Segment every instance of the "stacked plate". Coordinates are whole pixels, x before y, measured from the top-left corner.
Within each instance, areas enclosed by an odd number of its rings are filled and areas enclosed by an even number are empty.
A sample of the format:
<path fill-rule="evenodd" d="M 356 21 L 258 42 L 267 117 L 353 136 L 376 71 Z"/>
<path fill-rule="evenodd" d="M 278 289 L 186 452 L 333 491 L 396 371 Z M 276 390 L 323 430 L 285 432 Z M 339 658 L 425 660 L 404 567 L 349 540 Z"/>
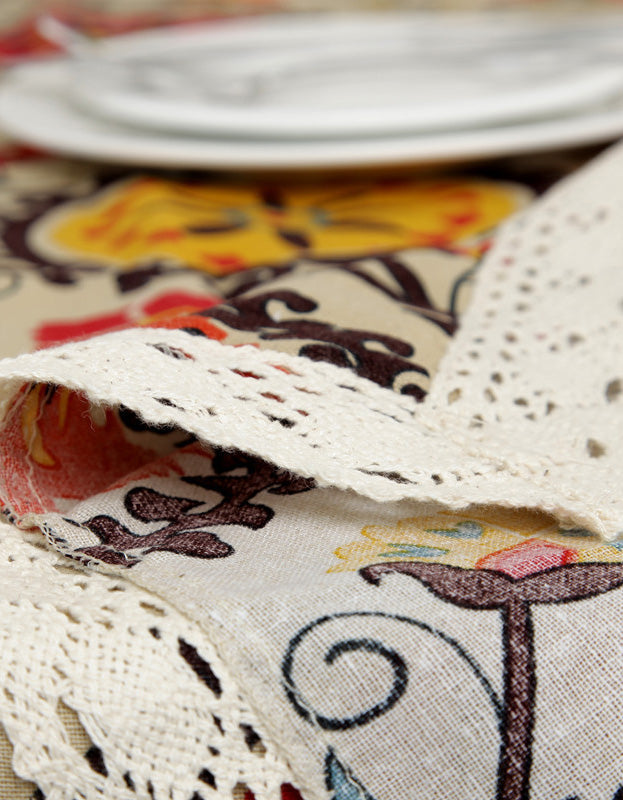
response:
<path fill-rule="evenodd" d="M 68 34 L 65 58 L 15 67 L 0 86 L 0 125 L 16 137 L 54 152 L 136 164 L 214 168 L 296 168 L 364 165 L 465 159 L 604 141 L 623 134 L 623 15 L 547 20 L 505 13 L 472 14 L 412 13 L 297 15 L 266 17 L 148 31 L 93 43 Z"/>

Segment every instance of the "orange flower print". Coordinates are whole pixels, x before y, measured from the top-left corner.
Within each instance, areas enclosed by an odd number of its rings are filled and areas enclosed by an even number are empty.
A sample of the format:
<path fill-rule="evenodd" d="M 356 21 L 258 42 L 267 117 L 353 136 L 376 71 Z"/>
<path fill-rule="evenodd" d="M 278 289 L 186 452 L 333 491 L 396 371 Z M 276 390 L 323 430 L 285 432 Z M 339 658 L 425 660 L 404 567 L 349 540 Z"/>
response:
<path fill-rule="evenodd" d="M 145 302 L 137 309 L 135 305 L 128 305 L 109 313 L 103 313 L 79 319 L 50 321 L 42 323 L 31 333 L 37 348 L 43 348 L 70 341 L 74 341 L 103 333 L 137 326 L 173 328 L 178 329 L 187 326 L 200 329 L 207 337 L 220 341 L 226 337 L 225 332 L 207 319 L 190 315 L 214 305 L 221 300 L 213 295 L 192 293 L 178 290 L 161 293 Z"/>
<path fill-rule="evenodd" d="M 126 474 L 144 467 L 160 455 L 158 447 L 150 448 L 132 441 L 115 410 L 92 405 L 83 395 L 65 388 L 39 384 L 24 389 L 19 393 L 9 414 L 0 446 L 0 457 L 7 468 L 3 474 L 4 488 L 3 495 L 8 498 L 11 509 L 18 516 L 29 512 L 39 513 L 53 509 L 62 510 L 67 501 L 79 500 L 103 491 Z"/>
<path fill-rule="evenodd" d="M 463 252 L 481 251 L 485 244 L 482 238 L 532 197 L 530 191 L 520 186 L 482 180 L 455 179 L 419 180 L 414 179 L 260 187 L 232 182 L 187 182 L 156 177 L 139 176 L 117 181 L 86 198 L 68 201 L 47 212 L 36 222 L 34 240 L 39 251 L 60 262 L 73 260 L 126 270 L 144 268 L 146 264 L 170 262 L 219 276 L 260 265 L 287 263 L 301 257 L 316 259 L 345 259 L 417 247 L 454 248 Z"/>
<path fill-rule="evenodd" d="M 338 561 L 329 568 L 329 572 L 359 570 L 369 565 L 395 561 L 435 563 L 469 569 L 483 569 L 501 571 L 515 578 L 565 564 L 596 562 L 623 562 L 623 543 L 615 542 L 605 543 L 597 536 L 581 530 L 563 531 L 551 516 L 541 512 L 524 509 L 517 510 L 485 507 L 472 509 L 466 514 L 443 511 L 435 515 L 404 519 L 391 526 L 368 526 L 362 530 L 362 536 L 360 540 L 342 546 L 335 551 Z"/>

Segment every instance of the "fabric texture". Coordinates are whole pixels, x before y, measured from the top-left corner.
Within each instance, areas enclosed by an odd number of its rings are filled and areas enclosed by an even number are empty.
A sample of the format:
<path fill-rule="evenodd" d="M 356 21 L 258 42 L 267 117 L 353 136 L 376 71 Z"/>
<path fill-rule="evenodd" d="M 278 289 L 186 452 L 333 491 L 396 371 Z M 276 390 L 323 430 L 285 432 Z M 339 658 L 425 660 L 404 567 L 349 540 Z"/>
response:
<path fill-rule="evenodd" d="M 506 225 L 488 254 L 493 228 L 533 196 L 525 187 L 480 178 L 349 185 L 343 195 L 316 189 L 282 191 L 100 174 L 82 166 L 70 181 L 59 163 L 49 168 L 51 193 L 27 186 L 36 164 L 12 165 L 5 188 L 4 271 L 6 292 L 102 293 L 67 316 L 70 300 L 41 320 L 25 300 L 19 350 L 36 345 L 44 349 L 1 362 L 0 484 L 7 521 L 0 526 L 2 623 L 0 719 L 13 748 L 15 772 L 38 787 L 34 797 L 175 800 L 394 800 L 411 797 L 518 800 L 621 800 L 623 771 L 617 744 L 623 734 L 619 669 L 623 563 L 620 504 L 621 373 L 619 276 L 622 152 L 620 146 L 556 188 Z M 223 197 L 239 209 L 240 228 L 228 230 Z M 201 223 L 196 214 L 212 204 L 218 211 Z M 152 225 L 154 202 L 164 221 Z"/>
<path fill-rule="evenodd" d="M 0 673 L 5 697 L 0 718 L 13 745 L 15 771 L 34 782 L 48 798 L 173 796 L 190 797 L 208 791 L 227 797 L 250 790 L 256 798 L 281 798 L 281 784 L 288 781 L 289 771 L 270 743 L 264 744 L 256 718 L 248 709 L 204 634 L 167 604 L 130 584 L 104 576 L 86 575 L 67 566 L 63 558 L 3 522 L 2 527 L 2 607 Z"/>
<path fill-rule="evenodd" d="M 224 179 L 135 179 L 89 165 L 77 165 L 10 150 L 0 186 L 3 225 L 0 298 L 3 354 L 10 354 L 102 332 L 138 326 L 188 328 L 234 345 L 247 342 L 261 347 L 268 299 L 262 289 L 297 298 L 303 324 L 292 327 L 293 338 L 278 345 L 292 354 L 313 343 L 327 346 L 329 359 L 341 354 L 358 360 L 360 373 L 421 397 L 467 302 L 474 268 L 491 241 L 491 226 L 531 200 L 532 190 L 517 183 L 462 178 L 433 181 L 420 179 L 336 181 L 283 189 L 273 179 L 250 188 Z M 94 481 L 112 482 L 138 460 L 127 461 L 128 450 L 148 441 L 137 462 L 187 441 L 189 436 L 149 430 L 126 410 L 116 419 L 82 403 L 77 395 L 40 386 L 32 391 L 23 420 L 34 461 L 55 482 L 61 458 L 66 495 L 91 495 Z M 46 743 L 56 741 L 59 726 L 42 724 L 37 737 L 25 725 L 10 728 L 23 756 L 17 762 L 9 739 L 0 739 L 0 797 L 41 799 L 44 784 L 47 796 L 66 796 L 68 784 L 86 796 L 118 796 L 114 782 L 102 782 L 102 765 L 127 763 L 127 753 L 116 751 L 114 720 L 98 712 L 110 684 L 101 662 L 91 669 L 101 678 L 90 686 L 92 703 L 77 711 L 61 699 L 54 709 L 78 758 L 68 762 L 66 750 Z M 203 516 L 200 522 L 215 524 L 240 521 L 261 528 L 275 512 L 273 488 L 286 495 L 309 491 L 310 485 L 253 459 L 209 458 L 203 449 L 194 448 L 181 463 L 197 465 L 207 479 L 213 462 L 219 474 L 213 485 L 229 496 L 217 511 Z M 131 206 L 136 240 L 132 257 L 116 265 L 104 257 L 84 263 L 79 222 L 94 237 L 110 209 L 103 200 Z M 186 227 L 213 203 L 217 209 L 225 196 L 247 223 L 236 231 L 204 226 L 199 235 Z M 218 751 L 263 785 L 263 772 L 254 773 L 255 756 L 230 748 L 214 725 L 199 738 L 207 741 L 210 758 Z M 18 680 L 34 683 L 29 664 L 32 659 L 47 660 L 51 652 L 38 624 L 23 662 L 11 651 Z M 192 791 L 192 800 L 213 795 L 235 800 L 253 800 L 253 789 L 236 778 Z M 213 306 L 226 296 L 243 311 L 238 329 L 190 314 Z M 136 783 L 133 793 L 152 798 L 155 783 L 189 797 L 164 761 L 149 766 L 160 778 Z M 213 555 L 234 549 L 192 529 L 189 554 Z M 159 736 L 158 703 L 154 698 L 148 706 L 141 702 L 142 735 Z M 388 352 L 367 355 L 359 340 L 361 322 Z M 13 648 L 24 636 L 16 614 L 7 617 L 3 635 Z M 199 200 L 179 218 L 178 198 L 190 187 Z M 197 253 L 202 237 L 219 256 L 206 263 L 188 254 Z M 272 501 L 249 515 L 249 499 L 267 489 Z M 289 781 L 276 790 L 284 800 L 301 798 Z M 182 469 L 170 458 L 154 468 L 164 478 L 171 463 L 175 477 Z M 73 673 L 68 685 L 80 690 L 84 669 Z M 61 412 L 59 417 L 38 413 L 50 401 Z M 109 230 L 108 236 L 128 237 L 132 231 L 124 226 Z M 176 534 L 166 546 L 181 552 L 183 538 Z M 60 229 L 74 231 L 58 248 L 56 234 Z M 161 227 L 149 225 L 154 204 L 160 215 Z M 6 695 L 3 719 L 11 719 L 15 712 Z M 358 298 L 354 306 L 339 301 L 344 292 Z M 124 552 L 122 562 L 129 566 L 140 560 Z M 249 474 L 242 480 L 230 479 L 240 468 Z M 542 167 L 534 171 L 541 184 L 547 171 Z M 93 649 L 75 657 L 89 662 Z M 168 248 L 169 261 L 163 261 L 161 247 Z M 374 290 L 379 281 L 386 286 L 383 294 Z M 561 171 L 575 166 L 561 159 Z M 147 480 L 153 466 L 141 470 Z M 74 456 L 64 458 L 68 445 Z"/>
<path fill-rule="evenodd" d="M 149 425 L 178 427 L 209 443 L 250 453 L 325 486 L 354 491 L 377 500 L 415 499 L 460 508 L 476 503 L 540 509 L 556 515 L 563 524 L 584 526 L 611 540 L 620 532 L 623 504 L 617 490 L 623 476 L 619 398 L 621 347 L 617 334 L 623 301 L 615 292 L 621 232 L 618 215 L 623 206 L 614 186 L 605 205 L 601 191 L 621 158 L 618 149 L 578 177 L 572 178 L 508 227 L 480 272 L 477 294 L 425 400 L 418 406 L 409 398 L 312 358 L 291 357 L 253 348 L 225 347 L 205 339 L 224 338 L 217 327 L 189 337 L 188 332 L 134 331 L 25 356 L 0 368 L 4 386 L 4 413 L 21 414 L 28 400 L 15 401 L 17 385 L 40 382 L 82 391 L 93 403 L 128 408 Z M 53 510 L 53 497 L 40 496 L 33 480 L 34 508 L 20 483 L 2 490 L 6 505 L 15 512 Z M 306 309 L 294 297 L 278 293 L 270 298 L 294 313 Z M 12 451 L 19 444 L 13 434 L 4 437 L 4 447 Z M 228 315 L 219 308 L 207 316 L 228 323 Z M 30 454 L 5 454 L 4 459 L 24 459 L 28 471 Z M 232 327 L 239 327 L 242 315 L 238 307 Z M 270 335 L 271 346 L 289 334 Z M 587 380 L 570 380 L 579 373 Z M 366 333 L 359 337 L 366 349 Z"/>

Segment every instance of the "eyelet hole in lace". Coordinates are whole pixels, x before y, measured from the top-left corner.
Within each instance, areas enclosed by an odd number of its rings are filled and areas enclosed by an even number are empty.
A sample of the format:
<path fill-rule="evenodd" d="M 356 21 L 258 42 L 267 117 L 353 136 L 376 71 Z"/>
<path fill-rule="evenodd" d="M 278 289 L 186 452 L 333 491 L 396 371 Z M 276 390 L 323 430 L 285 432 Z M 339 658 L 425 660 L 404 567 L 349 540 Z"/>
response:
<path fill-rule="evenodd" d="M 590 438 L 586 442 L 586 448 L 590 457 L 593 458 L 599 458 L 605 455 L 606 449 L 604 445 L 594 439 Z"/>
<path fill-rule="evenodd" d="M 608 403 L 615 402 L 619 397 L 623 391 L 623 382 L 618 378 L 609 382 L 606 387 L 605 392 L 605 396 Z"/>

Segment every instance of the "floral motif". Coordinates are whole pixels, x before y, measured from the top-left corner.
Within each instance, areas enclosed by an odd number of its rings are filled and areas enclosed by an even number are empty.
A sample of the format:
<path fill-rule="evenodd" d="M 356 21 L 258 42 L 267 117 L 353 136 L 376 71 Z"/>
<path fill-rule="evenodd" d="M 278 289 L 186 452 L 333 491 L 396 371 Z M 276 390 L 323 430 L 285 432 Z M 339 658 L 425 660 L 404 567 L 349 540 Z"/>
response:
<path fill-rule="evenodd" d="M 208 317 L 231 329 L 250 332 L 263 341 L 299 340 L 303 342 L 297 353 L 314 361 L 325 361 L 343 368 L 351 368 L 356 374 L 391 389 L 398 375 L 410 374 L 414 378 L 406 381 L 401 390 L 405 394 L 411 394 L 420 400 L 426 395 L 418 380 L 429 375 L 427 369 L 409 358 L 415 356 L 415 348 L 404 340 L 372 331 L 342 328 L 337 325 L 304 315 L 316 310 L 319 306 L 313 299 L 290 290 L 277 290 L 240 298 L 192 316 L 199 322 Z M 270 306 L 277 303 L 293 315 L 271 315 Z"/>
<path fill-rule="evenodd" d="M 530 778 L 532 763 L 532 740 L 535 712 L 537 678 L 532 605 L 566 603 L 593 597 L 623 586 L 623 563 L 567 563 L 548 567 L 542 559 L 532 564 L 533 571 L 526 571 L 522 577 L 513 577 L 504 570 L 468 569 L 437 563 L 395 561 L 372 565 L 361 570 L 361 576 L 371 584 L 379 585 L 384 575 L 390 573 L 402 574 L 417 580 L 442 600 L 473 610 L 499 610 L 502 624 L 502 646 L 504 670 L 504 699 L 500 726 L 501 744 L 498 768 L 496 797 L 500 800 L 528 800 L 530 793 Z M 508 551 L 522 548 L 521 543 Z M 513 558 L 513 567 L 520 563 Z"/>
<path fill-rule="evenodd" d="M 37 384 L 19 391 L 9 415 L 0 447 L 5 462 L 12 466 L 4 475 L 6 498 L 16 514 L 56 509 L 59 500 L 80 499 L 102 492 L 122 476 L 154 460 L 159 454 L 153 443 L 131 441 L 116 411 L 91 404 L 83 394 L 51 385 Z M 66 447 L 69 440 L 76 445 L 70 448 Z"/>
<path fill-rule="evenodd" d="M 511 577 L 517 579 L 558 566 L 575 563 L 579 560 L 577 551 L 548 540 L 532 538 L 504 550 L 498 551 L 482 558 L 476 564 L 476 569 L 487 569 L 505 573 Z"/>
<path fill-rule="evenodd" d="M 145 555 L 154 552 L 169 552 L 185 556 L 204 559 L 223 558 L 233 554 L 234 548 L 208 529 L 225 525 L 238 525 L 255 531 L 266 526 L 274 516 L 274 510 L 265 503 L 251 502 L 263 492 L 275 495 L 291 495 L 310 490 L 313 486 L 313 480 L 298 477 L 256 458 L 235 453 L 218 451 L 212 455 L 203 451 L 202 455 L 211 461 L 212 474 L 184 475 L 179 484 L 180 492 L 186 484 L 205 490 L 209 498 L 220 498 L 211 505 L 203 499 L 198 500 L 163 493 L 148 486 L 134 486 L 124 495 L 123 504 L 125 512 L 134 520 L 151 525 L 155 523 L 167 523 L 148 533 L 138 534 L 111 515 L 99 514 L 87 520 L 75 523 L 97 535 L 100 544 L 80 548 L 72 554 L 79 559 L 88 558 L 128 568 L 138 564 Z"/>
<path fill-rule="evenodd" d="M 177 290 L 162 293 L 139 305 L 134 304 L 123 306 L 110 313 L 102 313 L 80 319 L 42 322 L 32 333 L 33 339 L 38 347 L 48 347 L 69 341 L 73 341 L 110 331 L 120 330 L 138 325 L 152 327 L 181 328 L 189 324 L 188 315 L 210 307 L 221 301 L 215 295 L 191 293 Z M 218 340 L 225 338 L 225 333 L 215 326 L 206 321 L 200 330 L 210 338 Z M 196 326 L 197 322 L 194 318 L 189 322 Z"/>
<path fill-rule="evenodd" d="M 58 261 L 77 260 L 129 270 L 168 260 L 218 276 L 261 265 L 287 263 L 302 256 L 317 259 L 343 259 L 416 247 L 456 248 L 480 253 L 486 245 L 482 237 L 525 202 L 530 192 L 509 184 L 464 179 L 355 181 L 350 184 L 254 187 L 238 183 L 171 180 L 153 176 L 137 176 L 113 182 L 88 197 L 58 205 L 38 219 L 36 238 L 38 248 Z"/>
<path fill-rule="evenodd" d="M 357 570 L 369 565 L 390 561 L 422 561 L 449 565 L 469 569 L 486 569 L 500 571 L 516 578 L 564 564 L 598 562 L 623 562 L 623 549 L 619 542 L 605 543 L 597 536 L 582 530 L 561 530 L 553 518 L 545 514 L 524 509 L 519 511 L 499 509 L 480 508 L 471 510 L 465 515 L 443 511 L 435 515 L 402 519 L 393 526 L 368 526 L 361 531 L 363 539 L 338 548 L 335 552 L 340 562 L 330 567 L 329 572 Z"/>
<path fill-rule="evenodd" d="M 378 586 L 386 574 L 404 575 L 416 580 L 445 602 L 473 610 L 497 610 L 501 613 L 504 675 L 504 699 L 500 727 L 501 741 L 496 794 L 499 800 L 529 800 L 532 757 L 532 737 L 537 680 L 532 605 L 567 603 L 601 594 L 623 586 L 623 548 L 618 543 L 606 544 L 584 530 L 561 531 L 550 516 L 532 511 L 519 512 L 485 508 L 471 510 L 469 517 L 446 512 L 427 517 L 402 520 L 395 526 L 371 526 L 361 531 L 367 542 L 356 542 L 339 549 L 336 554 L 343 563 L 332 570 L 358 569 L 363 579 Z"/>

